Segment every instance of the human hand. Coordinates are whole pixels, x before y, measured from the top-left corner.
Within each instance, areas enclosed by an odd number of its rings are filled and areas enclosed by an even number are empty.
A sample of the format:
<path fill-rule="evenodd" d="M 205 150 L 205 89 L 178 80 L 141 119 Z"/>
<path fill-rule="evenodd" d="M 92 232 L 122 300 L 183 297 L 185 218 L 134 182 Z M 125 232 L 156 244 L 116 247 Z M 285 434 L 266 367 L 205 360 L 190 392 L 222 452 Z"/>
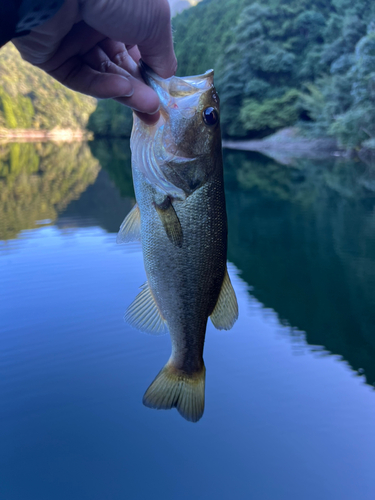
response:
<path fill-rule="evenodd" d="M 25 60 L 42 69 L 69 88 L 97 98 L 112 98 L 134 109 L 143 121 L 150 124 L 155 123 L 159 117 L 159 99 L 156 93 L 143 82 L 137 63 L 141 57 L 156 73 L 165 78 L 172 76 L 176 69 L 177 63 L 173 49 L 169 4 L 167 0 L 65 0 L 64 4 L 54 17 L 32 30 L 29 35 L 14 39 L 14 43 Z"/>

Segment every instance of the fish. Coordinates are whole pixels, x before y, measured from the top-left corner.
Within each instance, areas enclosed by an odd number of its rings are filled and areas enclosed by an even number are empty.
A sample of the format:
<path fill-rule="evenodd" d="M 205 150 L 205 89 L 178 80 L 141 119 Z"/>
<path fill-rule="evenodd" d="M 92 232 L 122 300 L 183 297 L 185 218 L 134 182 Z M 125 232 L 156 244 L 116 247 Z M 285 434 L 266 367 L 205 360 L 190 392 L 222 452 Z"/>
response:
<path fill-rule="evenodd" d="M 131 137 L 132 172 L 136 204 L 121 225 L 117 239 L 118 243 L 141 241 L 147 281 L 125 314 L 125 320 L 134 328 L 152 334 L 170 333 L 172 348 L 171 356 L 144 394 L 143 405 L 157 409 L 170 409 L 175 407 L 186 420 L 196 422 L 203 416 L 205 401 L 205 368 L 203 353 L 208 317 L 217 329 L 230 330 L 238 317 L 238 304 L 227 270 L 227 220 L 225 202 L 220 122 L 219 98 L 213 82 L 213 69 L 198 76 L 161 78 L 141 61 L 140 68 L 145 82 L 156 91 L 160 99 L 160 119 L 155 125 L 147 125 L 135 115 Z"/>

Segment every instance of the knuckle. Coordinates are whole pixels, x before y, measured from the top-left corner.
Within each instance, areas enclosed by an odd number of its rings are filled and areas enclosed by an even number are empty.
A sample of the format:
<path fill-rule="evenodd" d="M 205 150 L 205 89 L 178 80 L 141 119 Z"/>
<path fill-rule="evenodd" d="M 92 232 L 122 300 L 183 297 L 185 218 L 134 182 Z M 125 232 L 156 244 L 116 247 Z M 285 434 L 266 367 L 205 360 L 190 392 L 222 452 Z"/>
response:
<path fill-rule="evenodd" d="M 111 69 L 112 63 L 108 58 L 100 63 L 99 71 L 102 73 L 109 73 Z"/>
<path fill-rule="evenodd" d="M 121 66 L 125 63 L 128 57 L 128 54 L 126 50 L 123 50 L 115 54 L 112 60 L 116 65 Z"/>

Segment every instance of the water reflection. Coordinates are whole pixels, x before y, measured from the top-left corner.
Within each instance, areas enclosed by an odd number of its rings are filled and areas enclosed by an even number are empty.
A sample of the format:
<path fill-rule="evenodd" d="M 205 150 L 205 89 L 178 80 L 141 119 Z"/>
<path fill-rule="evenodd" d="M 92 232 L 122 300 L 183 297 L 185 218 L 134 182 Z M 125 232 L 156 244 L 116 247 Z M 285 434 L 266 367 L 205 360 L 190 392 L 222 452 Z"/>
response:
<path fill-rule="evenodd" d="M 266 307 L 275 310 L 281 321 L 305 333 L 307 343 L 322 346 L 331 353 L 341 356 L 371 384 L 375 382 L 375 214 L 375 169 L 363 163 L 338 160 L 322 162 L 298 161 L 291 166 L 281 165 L 260 155 L 225 150 L 226 193 L 229 224 L 229 243 L 228 258 L 242 271 L 242 277 L 251 287 L 251 293 Z M 35 228 L 43 221 L 55 221 L 59 228 L 98 225 L 109 232 L 116 232 L 124 216 L 134 203 L 128 142 L 124 141 L 99 141 L 88 144 L 80 143 L 57 145 L 52 143 L 0 145 L 0 240 L 14 239 L 21 230 Z"/>
<path fill-rule="evenodd" d="M 130 141 L 129 139 L 117 140 L 114 141 L 103 139 L 95 141 L 89 143 L 92 154 L 98 159 L 103 169 L 107 171 L 111 179 L 114 183 L 122 198 L 128 197 L 134 198 L 133 179 L 132 181 L 131 166 Z"/>
<path fill-rule="evenodd" d="M 229 223 L 228 257 L 242 272 L 242 277 L 252 288 L 252 294 L 266 306 L 275 310 L 283 322 L 305 333 L 308 344 L 324 347 L 327 351 L 341 356 L 372 385 L 375 381 L 375 213 L 375 167 L 360 162 L 337 159 L 323 161 L 295 160 L 292 165 L 282 165 L 259 154 L 224 150 L 227 208 Z M 121 141 L 107 142 L 92 143 L 91 148 L 120 190 L 126 194 L 132 194 L 130 171 L 130 159 L 126 145 Z"/>
<path fill-rule="evenodd" d="M 363 368 L 370 383 L 375 362 L 373 335 L 373 212 L 372 173 L 359 164 L 342 164 L 283 167 L 256 155 L 226 152 L 227 199 L 230 223 L 229 258 L 238 265 L 229 267 L 242 313 L 232 331 L 219 333 L 209 324 L 206 340 L 206 361 L 209 368 L 205 417 L 195 426 L 189 426 L 175 411 L 162 414 L 145 410 L 140 400 L 145 388 L 170 352 L 170 338 L 145 336 L 125 325 L 121 317 L 145 279 L 140 246 L 116 246 L 116 230 L 135 199 L 129 189 L 122 198 L 118 186 L 129 186 L 130 165 L 125 161 L 126 142 L 89 144 L 104 166 L 92 184 L 66 206 L 54 202 L 54 176 L 37 170 L 26 178 L 42 185 L 56 223 L 19 233 L 18 239 L 0 243 L 0 374 L 0 498 L 52 500 L 143 498 L 176 498 L 190 500 L 200 491 L 203 498 L 333 499 L 374 499 L 375 486 L 373 468 L 375 443 L 374 426 L 375 397 L 370 387 L 348 367 Z M 15 230 L 3 234 L 3 239 L 16 237 L 19 228 L 33 228 L 44 214 L 37 206 L 34 217 L 26 218 L 27 198 L 18 200 L 24 212 Z M 304 339 L 340 356 L 322 355 L 306 344 Z M 11 175 L 8 185 L 2 170 L 0 197 L 12 187 Z M 64 176 L 64 158 L 62 152 L 55 170 Z M 63 146 L 69 160 L 72 145 Z M 255 182 L 246 180 L 256 171 Z M 186 481 L 186 470 L 195 481 Z M 90 156 L 90 165 L 98 162 Z"/>
<path fill-rule="evenodd" d="M 228 258 L 242 270 L 242 276 L 252 287 L 252 294 L 266 306 L 275 310 L 282 321 L 305 332 L 308 344 L 323 346 L 330 352 L 342 356 L 355 369 L 364 374 L 369 385 L 375 382 L 375 214 L 375 169 L 358 162 L 337 161 L 315 162 L 299 161 L 295 167 L 283 166 L 257 154 L 226 151 L 225 163 L 228 180 L 227 199 L 230 232 Z"/>
<path fill-rule="evenodd" d="M 54 221 L 72 200 L 79 198 L 89 185 L 94 183 L 100 169 L 99 162 L 92 156 L 86 143 L 72 143 L 59 145 L 55 143 L 13 143 L 9 144 L 0 144 L 0 239 L 4 240 L 15 238 L 21 230 L 35 228 L 40 221 L 45 222 Z"/>

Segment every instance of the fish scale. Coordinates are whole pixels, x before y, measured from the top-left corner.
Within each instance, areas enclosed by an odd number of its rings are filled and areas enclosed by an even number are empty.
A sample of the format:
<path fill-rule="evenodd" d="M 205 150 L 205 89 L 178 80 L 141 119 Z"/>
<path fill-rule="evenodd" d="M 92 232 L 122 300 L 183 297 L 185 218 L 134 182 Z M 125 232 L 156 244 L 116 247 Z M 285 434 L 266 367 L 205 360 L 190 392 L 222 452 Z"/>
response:
<path fill-rule="evenodd" d="M 238 316 L 237 302 L 226 268 L 227 242 L 227 222 L 225 204 L 218 98 L 213 83 L 213 71 L 196 77 L 162 79 L 143 66 L 143 75 L 146 81 L 159 95 L 161 103 L 161 118 L 156 125 L 148 126 L 135 116 L 131 140 L 133 180 L 137 204 L 121 226 L 119 237 L 120 241 L 129 241 L 137 237 L 141 239 L 147 283 L 126 312 L 126 319 L 135 327 L 151 333 L 171 332 L 172 356 L 145 393 L 143 401 L 146 406 L 159 409 L 176 408 L 185 419 L 192 421 L 200 420 L 204 410 L 205 367 L 203 353 L 207 322 L 209 316 L 217 329 L 230 329 Z M 205 114 L 210 113 L 209 119 L 205 119 Z"/>
<path fill-rule="evenodd" d="M 150 286 L 158 301 L 160 312 L 167 322 L 172 337 L 173 355 L 180 360 L 179 368 L 190 373 L 201 362 L 207 320 L 214 308 L 221 288 L 226 266 L 226 229 L 225 216 L 222 212 L 223 201 L 220 191 L 214 184 L 221 184 L 217 178 L 206 184 L 183 202 L 174 202 L 174 207 L 181 224 L 184 237 L 182 248 L 176 249 L 166 236 L 163 226 L 153 206 L 155 191 L 145 179 L 137 181 L 138 173 L 134 172 L 137 199 L 141 214 L 141 229 L 145 268 Z M 194 365 L 190 366 L 194 355 Z M 189 353 L 188 360 L 185 352 Z M 180 353 L 184 350 L 184 356 Z"/>

